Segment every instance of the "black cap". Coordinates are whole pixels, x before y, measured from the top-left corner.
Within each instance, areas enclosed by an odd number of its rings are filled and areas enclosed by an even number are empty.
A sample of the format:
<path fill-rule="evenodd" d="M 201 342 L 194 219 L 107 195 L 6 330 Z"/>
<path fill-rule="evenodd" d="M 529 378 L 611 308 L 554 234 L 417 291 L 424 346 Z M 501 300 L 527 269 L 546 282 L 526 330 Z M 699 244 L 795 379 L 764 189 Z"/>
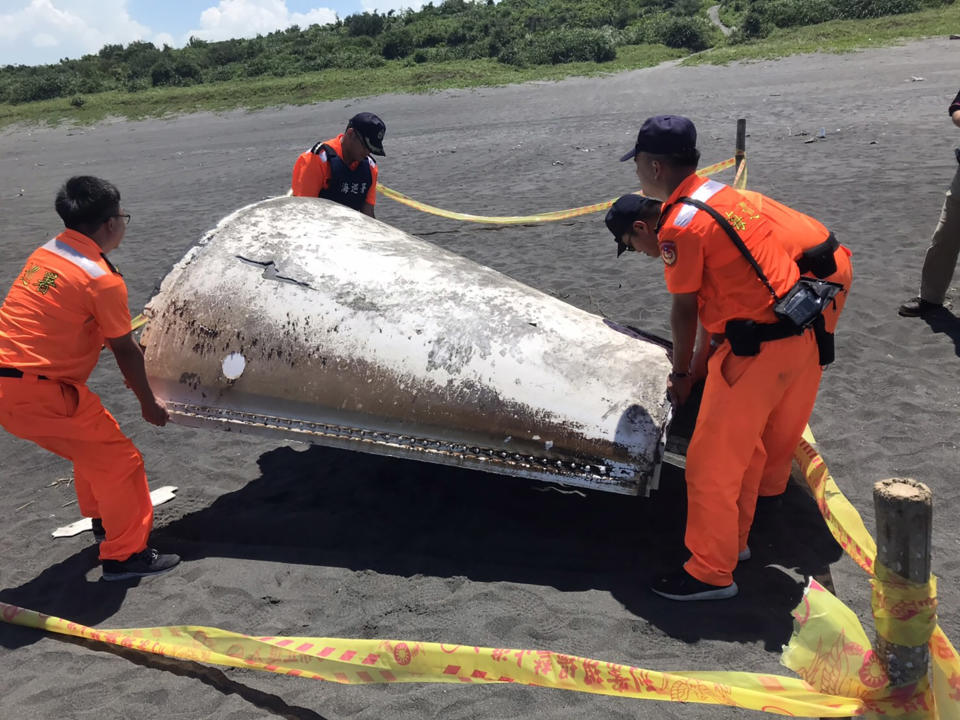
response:
<path fill-rule="evenodd" d="M 660 155 L 675 155 L 694 151 L 696 147 L 697 134 L 693 122 L 686 117 L 673 115 L 659 115 L 647 119 L 643 124 L 638 134 L 635 147 L 621 158 L 621 162 L 632 159 L 640 152 L 647 152 Z"/>
<path fill-rule="evenodd" d="M 631 229 L 636 220 L 649 217 L 655 213 L 658 215 L 662 205 L 661 201 L 645 196 L 631 193 L 618 198 L 609 209 L 605 217 L 605 223 L 607 227 L 613 234 L 618 247 L 617 252 L 617 257 L 630 248 L 621 242 L 622 236 Z"/>
<path fill-rule="evenodd" d="M 384 122 L 375 114 L 367 112 L 362 112 L 353 116 L 348 122 L 347 129 L 353 128 L 367 149 L 374 155 L 385 156 L 382 144 L 383 138 L 386 130 Z"/>

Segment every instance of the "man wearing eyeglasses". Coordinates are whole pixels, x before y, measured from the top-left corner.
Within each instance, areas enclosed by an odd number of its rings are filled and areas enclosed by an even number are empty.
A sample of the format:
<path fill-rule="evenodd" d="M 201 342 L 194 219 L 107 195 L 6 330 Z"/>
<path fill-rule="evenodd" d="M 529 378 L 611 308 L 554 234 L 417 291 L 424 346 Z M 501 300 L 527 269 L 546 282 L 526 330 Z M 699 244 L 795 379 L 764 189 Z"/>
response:
<path fill-rule="evenodd" d="M 374 113 L 360 112 L 350 119 L 344 132 L 335 138 L 317 143 L 298 157 L 293 170 L 291 187 L 293 196 L 327 198 L 374 217 L 378 171 L 377 163 L 370 155 L 385 156 L 382 143 L 386 128 L 383 121 Z"/>
<path fill-rule="evenodd" d="M 86 383 L 105 343 L 112 351 L 127 384 L 137 396 L 144 420 L 163 427 L 169 415 L 148 384 L 141 350 L 133 338 L 125 282 L 106 256 L 122 243 L 130 216 L 121 209 L 119 191 L 110 183 L 90 175 L 69 178 L 56 195 L 55 206 L 67 229 L 31 253 L 0 308 L 0 425 L 9 431 L 73 462 L 74 484 L 82 515 L 92 518 L 105 580 L 122 580 L 167 572 L 181 561 L 177 554 L 161 554 L 146 545 L 154 515 L 142 457 Z"/>

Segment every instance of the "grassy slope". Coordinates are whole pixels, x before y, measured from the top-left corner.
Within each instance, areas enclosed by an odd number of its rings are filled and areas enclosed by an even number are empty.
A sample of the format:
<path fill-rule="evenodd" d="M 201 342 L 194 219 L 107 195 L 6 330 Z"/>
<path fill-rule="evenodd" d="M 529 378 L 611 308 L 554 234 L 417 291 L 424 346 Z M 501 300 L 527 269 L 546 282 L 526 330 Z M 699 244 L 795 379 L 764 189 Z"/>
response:
<path fill-rule="evenodd" d="M 500 85 L 535 80 L 555 80 L 574 75 L 590 75 L 651 66 L 667 60 L 681 58 L 685 53 L 660 46 L 628 46 L 619 48 L 617 60 L 607 63 L 578 63 L 517 69 L 490 60 L 411 65 L 395 60 L 378 69 L 350 70 L 329 70 L 295 77 L 261 78 L 182 88 L 163 88 L 135 93 L 111 92 L 85 96 L 82 108 L 73 107 L 67 98 L 17 105 L 0 104 L 0 127 L 18 123 L 30 124 L 67 122 L 92 123 L 113 115 L 133 119 L 199 111 L 223 111 L 240 107 L 251 109 L 385 93 L 415 93 L 439 89 Z M 908 15 L 856 21 L 835 21 L 815 26 L 779 30 L 762 41 L 741 45 L 721 46 L 683 59 L 683 63 L 724 63 L 737 60 L 766 59 L 817 51 L 842 52 L 960 31 L 960 3 Z"/>
<path fill-rule="evenodd" d="M 960 2 L 955 4 L 915 13 L 864 20 L 838 20 L 811 26 L 775 30 L 770 36 L 760 41 L 738 45 L 720 46 L 684 59 L 683 64 L 711 63 L 722 64 L 733 61 L 771 59 L 796 54 L 818 52 L 847 52 L 859 49 L 894 44 L 906 40 L 960 33 Z"/>
<path fill-rule="evenodd" d="M 274 106 L 307 104 L 325 100 L 390 93 L 415 93 L 441 89 L 502 85 L 534 80 L 557 80 L 573 75 L 588 75 L 656 65 L 663 61 L 682 57 L 686 53 L 663 46 L 630 46 L 620 48 L 617 59 L 608 63 L 583 62 L 564 65 L 516 68 L 491 60 L 465 61 L 408 65 L 400 61 L 391 61 L 381 68 L 354 70 L 334 69 L 290 77 L 265 77 L 188 87 L 157 88 L 136 93 L 108 92 L 84 96 L 84 105 L 79 108 L 73 107 L 67 97 L 18 105 L 0 104 L 0 128 L 15 123 L 55 123 L 63 121 L 93 123 L 111 115 L 133 119 L 199 111 L 222 111 L 238 108 L 257 109 Z"/>

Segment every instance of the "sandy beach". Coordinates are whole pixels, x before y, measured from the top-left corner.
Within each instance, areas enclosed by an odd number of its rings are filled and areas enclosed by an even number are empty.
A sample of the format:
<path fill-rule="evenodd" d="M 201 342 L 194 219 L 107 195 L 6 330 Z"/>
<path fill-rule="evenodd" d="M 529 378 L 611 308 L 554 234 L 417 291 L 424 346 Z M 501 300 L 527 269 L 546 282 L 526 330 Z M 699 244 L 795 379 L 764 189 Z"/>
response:
<path fill-rule="evenodd" d="M 916 293 L 923 256 L 954 169 L 960 134 L 944 112 L 957 91 L 958 41 L 933 39 L 892 48 L 717 67 L 663 66 L 602 77 L 410 96 L 391 95 L 291 108 L 72 127 L 0 130 L 0 286 L 5 293 L 29 252 L 62 229 L 52 203 L 58 186 L 70 175 L 95 174 L 115 182 L 132 217 L 125 242 L 111 257 L 124 273 L 135 315 L 173 264 L 220 218 L 241 206 L 287 191 L 293 159 L 312 144 L 340 132 L 353 112 L 372 109 L 388 124 L 380 182 L 418 200 L 451 210 L 484 215 L 524 215 L 601 202 L 637 188 L 632 164 L 618 162 L 648 115 L 668 112 L 688 115 L 697 123 L 704 165 L 732 156 L 737 118 L 747 118 L 749 186 L 821 219 L 853 253 L 855 281 L 837 337 L 837 362 L 826 372 L 811 425 L 832 474 L 872 531 L 874 481 L 907 476 L 929 484 L 934 496 L 933 570 L 939 579 L 940 625 L 955 644 L 960 643 L 960 485 L 957 481 L 960 438 L 960 310 L 923 320 L 897 317 L 897 305 Z M 750 542 L 755 558 L 736 572 L 741 594 L 729 602 L 690 606 L 658 599 L 646 589 L 651 577 L 683 560 L 683 475 L 670 469 L 652 498 L 550 492 L 537 482 L 234 434 L 147 425 L 108 353 L 89 382 L 143 453 L 151 486 L 176 485 L 177 499 L 157 508 L 153 544 L 185 558 L 175 572 L 131 584 L 102 582 L 91 533 L 56 540 L 49 533 L 79 517 L 67 462 L 0 431 L 0 600 L 104 629 L 202 624 L 255 635 L 393 638 L 558 651 L 657 670 L 732 670 L 790 674 L 778 664 L 805 576 L 830 567 L 839 595 L 871 629 L 867 578 L 834 544 L 810 499 L 798 488 L 760 506 Z M 751 714 L 726 708 L 634 701 L 518 686 L 393 685 L 352 687 L 176 661 L 0 624 L 0 718 L 283 718 L 338 720 L 349 718 L 726 718 Z M 619 257 L 599 214 L 540 226 L 482 227 L 418 213 L 381 196 L 376 217 L 596 314 L 669 336 L 668 302 L 660 264 L 635 254 Z"/>

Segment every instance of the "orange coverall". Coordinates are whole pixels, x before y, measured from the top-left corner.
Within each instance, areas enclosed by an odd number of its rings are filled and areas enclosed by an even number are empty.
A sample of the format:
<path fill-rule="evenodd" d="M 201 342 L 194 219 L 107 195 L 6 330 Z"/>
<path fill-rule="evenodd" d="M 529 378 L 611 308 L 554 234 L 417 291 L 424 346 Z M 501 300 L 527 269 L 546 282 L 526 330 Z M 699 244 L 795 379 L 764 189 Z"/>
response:
<path fill-rule="evenodd" d="M 689 574 L 703 582 L 719 586 L 730 585 L 739 550 L 745 549 L 761 479 L 769 457 L 779 458 L 787 446 L 789 458 L 808 419 L 821 374 L 817 342 L 811 329 L 800 335 L 762 343 L 757 356 L 735 356 L 725 341 L 710 358 L 702 402 L 687 454 L 686 473 L 688 508 L 685 542 L 692 555 L 684 567 Z M 699 321 L 710 333 L 723 334 L 727 320 L 740 319 L 764 323 L 777 323 L 770 294 L 731 239 L 709 214 L 676 201 L 687 195 L 711 205 L 729 220 L 764 272 L 779 297 L 794 285 L 800 275 L 792 253 L 786 249 L 796 242 L 805 248 L 826 240 L 826 230 L 789 215 L 793 211 L 781 205 L 771 211 L 785 213 L 778 223 L 760 211 L 756 200 L 725 185 L 693 175 L 685 180 L 667 200 L 658 238 L 668 291 L 677 294 L 697 293 Z M 793 240 L 783 235 L 785 226 L 791 233 L 803 228 L 817 236 L 816 242 Z"/>
<path fill-rule="evenodd" d="M 107 537 L 100 545 L 100 559 L 122 560 L 145 549 L 154 516 L 141 454 L 86 384 L 106 339 L 126 336 L 131 328 L 125 283 L 93 240 L 74 230 L 66 230 L 31 254 L 0 308 L 0 369 L 23 373 L 22 377 L 0 376 L 0 426 L 74 463 L 74 484 L 82 515 L 102 518 Z"/>
<path fill-rule="evenodd" d="M 822 367 L 821 373 L 808 379 L 807 387 L 797 390 L 794 406 L 784 409 L 779 418 L 768 422 L 762 437 L 762 447 L 757 450 L 763 457 L 755 457 L 748 472 L 755 472 L 758 463 L 762 468 L 758 494 L 762 496 L 774 496 L 784 493 L 789 480 L 793 454 L 813 409 L 822 374 Z M 790 208 L 772 199 L 751 191 L 740 191 L 774 227 L 789 255 L 796 261 L 804 251 L 821 243 L 828 237 L 830 231 L 817 220 Z M 844 289 L 823 312 L 827 332 L 834 333 L 852 283 L 851 252 L 841 245 L 834 253 L 838 271 L 823 279 L 842 285 Z M 741 549 L 747 545 L 745 535 L 741 542 Z"/>

